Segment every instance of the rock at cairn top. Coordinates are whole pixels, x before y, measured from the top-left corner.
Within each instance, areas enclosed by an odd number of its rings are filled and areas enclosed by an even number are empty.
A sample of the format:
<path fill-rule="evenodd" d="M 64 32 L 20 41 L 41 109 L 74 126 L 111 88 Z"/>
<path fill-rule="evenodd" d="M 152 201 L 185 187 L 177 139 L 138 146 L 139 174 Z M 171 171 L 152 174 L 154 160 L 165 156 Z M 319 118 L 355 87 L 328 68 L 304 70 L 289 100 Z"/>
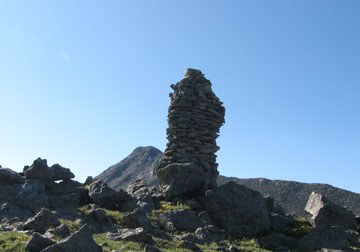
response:
<path fill-rule="evenodd" d="M 157 176 L 165 198 L 170 199 L 176 196 L 187 195 L 207 190 L 216 186 L 216 178 L 218 174 L 215 152 L 220 148 L 216 144 L 216 139 L 220 128 L 224 123 L 225 109 L 217 96 L 213 93 L 210 81 L 206 79 L 200 70 L 192 69 L 186 69 L 184 78 L 176 84 L 171 86 L 174 92 L 170 93 L 171 103 L 168 110 L 168 124 L 167 135 L 168 143 L 161 162 L 157 169 Z"/>

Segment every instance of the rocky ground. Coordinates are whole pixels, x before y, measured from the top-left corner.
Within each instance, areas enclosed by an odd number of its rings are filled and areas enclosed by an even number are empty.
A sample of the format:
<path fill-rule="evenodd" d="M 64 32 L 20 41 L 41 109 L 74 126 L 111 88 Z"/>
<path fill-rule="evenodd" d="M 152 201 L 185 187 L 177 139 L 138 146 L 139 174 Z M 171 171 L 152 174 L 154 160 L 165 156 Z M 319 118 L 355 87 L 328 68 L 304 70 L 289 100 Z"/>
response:
<path fill-rule="evenodd" d="M 293 181 L 275 180 L 271 180 L 263 178 L 243 178 L 227 177 L 219 175 L 217 178 L 217 184 L 221 185 L 232 181 L 245 186 L 251 189 L 259 192 L 263 195 L 269 194 L 284 210 L 286 214 L 291 214 L 306 217 L 304 209 L 310 195 L 314 191 L 325 196 L 338 205 L 349 208 L 355 215 L 360 215 L 360 194 L 352 192 L 326 184 L 310 183 L 302 183 Z M 106 169 L 99 175 L 94 178 L 102 180 L 115 190 L 121 189 L 126 190 L 129 184 L 136 180 L 143 180 L 149 186 L 159 186 L 156 174 L 156 166 L 160 163 L 162 156 L 162 152 L 156 148 L 151 146 L 137 147 L 133 152 L 120 162 Z"/>
<path fill-rule="evenodd" d="M 253 251 L 302 252 L 343 250 L 348 251 L 360 251 L 359 223 L 360 219 L 349 210 L 332 202 L 323 195 L 312 192 L 304 208 L 308 215 L 308 219 L 286 214 L 282 207 L 269 195 L 262 195 L 258 192 L 231 181 L 218 186 L 216 182 L 218 172 L 215 152 L 220 148 L 216 145 L 219 129 L 224 122 L 225 109 L 220 101 L 212 91 L 210 83 L 198 69 L 186 69 L 184 78 L 172 87 L 175 92 L 170 94 L 171 102 L 169 107 L 167 137 L 169 142 L 162 158 L 157 151 L 153 152 L 150 159 L 143 156 L 141 163 L 153 163 L 160 186 L 148 187 L 144 181 L 136 180 L 130 183 L 126 189 L 115 190 L 102 180 L 89 177 L 83 184 L 73 180 L 74 174 L 68 169 L 56 164 L 49 168 L 45 159 L 36 159 L 31 166 L 25 166 L 23 172 L 17 173 L 9 169 L 0 167 L 0 218 L 1 222 L 0 247 L 5 251 L 56 252 L 145 251 L 149 252 L 170 251 L 205 251 L 209 252 L 222 251 Z M 115 168 L 108 171 L 114 175 Z"/>
<path fill-rule="evenodd" d="M 71 171 L 56 164 L 49 168 L 45 159 L 38 159 L 30 166 L 25 167 L 21 174 L 6 168 L 0 168 L 0 188 L 1 218 L 0 249 L 7 251 L 131 251 L 285 251 L 334 251 L 334 249 L 346 251 L 360 251 L 359 230 L 359 219 L 350 211 L 331 202 L 320 194 L 313 193 L 309 198 L 305 209 L 308 213 L 308 219 L 285 214 L 282 208 L 270 197 L 264 197 L 259 193 L 233 182 L 226 183 L 194 198 L 176 197 L 169 201 L 165 200 L 158 187 L 149 187 L 142 181 L 135 181 L 128 186 L 127 190 L 114 190 L 101 180 L 94 180 L 90 178 L 83 184 L 73 180 L 74 176 Z"/>

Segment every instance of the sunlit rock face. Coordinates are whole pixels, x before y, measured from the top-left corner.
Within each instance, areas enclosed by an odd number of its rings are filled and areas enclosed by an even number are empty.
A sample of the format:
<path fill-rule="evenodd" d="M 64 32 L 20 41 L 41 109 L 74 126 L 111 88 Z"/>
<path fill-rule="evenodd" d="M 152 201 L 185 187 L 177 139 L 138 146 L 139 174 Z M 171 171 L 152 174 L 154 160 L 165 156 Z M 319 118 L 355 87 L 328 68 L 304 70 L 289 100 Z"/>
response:
<path fill-rule="evenodd" d="M 216 178 L 218 174 L 215 152 L 220 149 L 216 144 L 216 139 L 219 135 L 219 129 L 224 123 L 225 109 L 217 96 L 213 93 L 210 81 L 206 79 L 200 70 L 192 69 L 186 69 L 184 78 L 176 84 L 170 87 L 175 91 L 170 94 L 171 101 L 168 112 L 167 147 L 164 153 L 162 161 L 157 169 L 157 176 L 164 195 L 168 199 L 178 196 L 201 192 L 216 186 Z"/>

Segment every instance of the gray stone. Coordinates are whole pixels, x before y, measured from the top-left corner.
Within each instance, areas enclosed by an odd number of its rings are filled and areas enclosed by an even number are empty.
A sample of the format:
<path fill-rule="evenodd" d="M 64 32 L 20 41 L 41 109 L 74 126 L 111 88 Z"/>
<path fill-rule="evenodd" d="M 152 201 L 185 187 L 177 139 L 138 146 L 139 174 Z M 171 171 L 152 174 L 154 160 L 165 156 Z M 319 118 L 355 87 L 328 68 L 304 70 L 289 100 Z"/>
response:
<path fill-rule="evenodd" d="M 67 225 L 66 224 L 62 224 L 58 226 L 54 229 L 54 230 L 53 234 L 56 236 L 63 238 L 65 238 L 69 236 L 70 235 L 70 231 Z"/>
<path fill-rule="evenodd" d="M 145 243 L 150 243 L 152 242 L 152 238 L 150 234 L 146 233 L 143 228 L 130 229 L 126 228 L 124 229 L 120 229 L 116 232 L 118 233 L 107 233 L 106 238 L 112 240 L 117 241 L 121 240 L 125 241 L 129 241 Z"/>
<path fill-rule="evenodd" d="M 195 231 L 198 227 L 202 227 L 206 226 L 206 222 L 195 215 L 195 214 L 188 210 L 184 209 L 179 209 L 181 210 L 169 210 L 162 212 L 158 213 L 158 218 L 166 222 L 171 222 L 176 230 L 183 231 Z"/>
<path fill-rule="evenodd" d="M 268 230 L 270 226 L 269 212 L 263 197 L 257 192 L 249 189 L 244 186 L 236 184 L 235 182 L 230 182 L 220 186 L 212 190 L 207 191 L 205 196 L 202 199 L 202 203 L 213 221 L 218 227 L 225 230 L 232 235 L 237 237 L 256 234 Z"/>
<path fill-rule="evenodd" d="M 30 240 L 26 242 L 25 249 L 25 251 L 34 252 L 38 252 L 44 249 L 49 246 L 53 245 L 55 242 L 47 238 L 36 232 L 34 232 Z"/>
<path fill-rule="evenodd" d="M 70 236 L 59 242 L 50 246 L 40 252 L 68 252 L 72 251 L 81 252 L 103 252 L 102 248 L 98 245 L 96 243 L 93 238 L 93 230 L 87 225 L 83 225 L 81 229 Z"/>
<path fill-rule="evenodd" d="M 12 170 L 7 168 L 0 168 L 0 185 L 7 185 L 16 184 L 20 184 L 24 183 L 25 179 L 24 177 L 19 175 L 19 174 Z"/>
<path fill-rule="evenodd" d="M 44 208 L 33 217 L 26 221 L 24 225 L 24 230 L 35 230 L 36 232 L 43 233 L 49 228 L 52 227 L 56 227 L 60 225 L 62 225 L 61 224 L 55 214 L 53 213 L 49 210 L 45 208 Z"/>
<path fill-rule="evenodd" d="M 319 226 L 321 225 L 336 226 L 351 230 L 357 231 L 357 223 L 354 214 L 348 210 L 329 201 L 327 198 L 320 194 L 313 192 L 310 196 L 305 208 L 305 210 L 309 216 L 309 220 L 313 227 Z"/>
<path fill-rule="evenodd" d="M 52 175 L 49 169 L 47 164 L 47 160 L 45 159 L 37 158 L 30 167 L 25 167 L 23 172 L 27 180 L 28 179 L 35 179 L 40 180 L 49 188 L 51 188 L 52 184 Z"/>
<path fill-rule="evenodd" d="M 214 230 L 209 229 L 205 227 L 204 228 L 200 228 L 196 229 L 195 234 L 196 237 L 201 240 L 205 242 L 206 243 L 210 243 L 219 241 L 224 239 L 225 237 L 224 235 L 214 232 Z"/>
<path fill-rule="evenodd" d="M 73 211 L 80 205 L 86 204 L 89 200 L 87 191 L 82 184 L 76 181 L 72 180 L 65 180 L 58 183 L 54 183 L 53 186 L 48 194 L 49 196 L 49 207 L 52 209 L 56 209 L 56 211 L 64 213 Z"/>
<path fill-rule="evenodd" d="M 167 135 L 168 143 L 162 159 L 156 171 L 159 183 L 163 192 L 165 198 L 169 200 L 177 196 L 201 193 L 216 186 L 216 178 L 218 174 L 215 152 L 220 148 L 216 144 L 216 139 L 220 128 L 224 122 L 225 110 L 218 98 L 212 91 L 210 81 L 205 78 L 201 71 L 194 69 L 187 69 L 184 78 L 176 84 L 170 87 L 175 91 L 170 94 L 171 100 L 168 112 L 168 124 Z"/>
<path fill-rule="evenodd" d="M 86 193 L 86 189 L 84 189 L 82 184 L 77 181 L 72 180 L 68 179 L 68 180 L 61 181 L 60 183 L 54 183 L 52 188 L 51 189 L 51 193 L 58 194 L 80 193 Z"/>
<path fill-rule="evenodd" d="M 107 184 L 102 181 L 98 180 L 95 181 L 89 185 L 88 192 L 91 202 L 92 202 L 98 205 L 107 209 L 115 210 L 119 209 L 120 205 L 127 197 L 127 193 L 123 191 L 116 191 L 110 188 Z"/>
<path fill-rule="evenodd" d="M 75 175 L 69 170 L 71 169 L 65 168 L 63 167 L 58 164 L 55 164 L 49 168 L 52 177 L 52 181 L 62 180 L 71 179 L 75 177 Z"/>
<path fill-rule="evenodd" d="M 26 221 L 29 217 L 33 216 L 33 212 L 30 210 L 15 206 L 12 202 L 6 202 L 0 201 L 0 220 L 9 219 L 13 218 L 14 217 L 18 218 L 22 221 Z M 3 221 L 1 222 L 6 222 L 4 221 Z"/>
<path fill-rule="evenodd" d="M 207 176 L 196 164 L 192 163 L 170 163 L 165 168 L 157 170 L 157 174 L 165 199 L 170 199 L 176 196 L 188 194 L 195 194 L 199 191 L 203 191 L 208 188 L 211 183 Z"/>
<path fill-rule="evenodd" d="M 136 208 L 133 212 L 129 213 L 125 213 L 121 219 L 120 224 L 128 228 L 132 228 L 132 229 L 140 227 L 144 228 L 145 231 L 150 231 L 152 228 L 151 223 L 146 214 L 144 210 L 138 208 L 137 210 Z"/>
<path fill-rule="evenodd" d="M 146 212 L 151 213 L 152 210 L 154 210 L 154 203 L 150 192 L 144 181 L 140 180 L 136 180 L 130 184 L 127 190 L 128 194 L 137 200 L 137 205 L 141 208 Z"/>
<path fill-rule="evenodd" d="M 45 190 L 45 186 L 43 182 L 39 180 L 35 180 L 29 179 L 30 180 L 26 180 L 26 183 L 22 185 L 20 190 L 15 199 L 13 203 L 17 206 L 22 208 L 31 210 L 34 214 L 41 210 L 41 208 L 48 208 L 49 206 L 49 199 L 47 194 Z"/>

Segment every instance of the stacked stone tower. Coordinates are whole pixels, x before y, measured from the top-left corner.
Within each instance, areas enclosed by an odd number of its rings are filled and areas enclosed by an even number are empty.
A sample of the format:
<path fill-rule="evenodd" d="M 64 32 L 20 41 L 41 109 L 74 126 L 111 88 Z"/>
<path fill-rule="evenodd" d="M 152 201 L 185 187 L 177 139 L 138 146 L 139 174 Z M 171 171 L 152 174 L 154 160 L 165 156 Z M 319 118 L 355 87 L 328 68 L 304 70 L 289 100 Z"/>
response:
<path fill-rule="evenodd" d="M 158 180 L 166 198 L 194 193 L 212 188 L 216 186 L 216 178 L 218 174 L 215 152 L 220 148 L 215 144 L 220 128 L 224 123 L 225 109 L 219 99 L 213 92 L 211 86 L 211 82 L 204 77 L 200 70 L 192 69 L 186 69 L 184 78 L 176 84 L 170 87 L 175 91 L 170 94 L 171 102 L 168 112 L 167 147 L 164 153 L 162 162 L 157 169 Z"/>

